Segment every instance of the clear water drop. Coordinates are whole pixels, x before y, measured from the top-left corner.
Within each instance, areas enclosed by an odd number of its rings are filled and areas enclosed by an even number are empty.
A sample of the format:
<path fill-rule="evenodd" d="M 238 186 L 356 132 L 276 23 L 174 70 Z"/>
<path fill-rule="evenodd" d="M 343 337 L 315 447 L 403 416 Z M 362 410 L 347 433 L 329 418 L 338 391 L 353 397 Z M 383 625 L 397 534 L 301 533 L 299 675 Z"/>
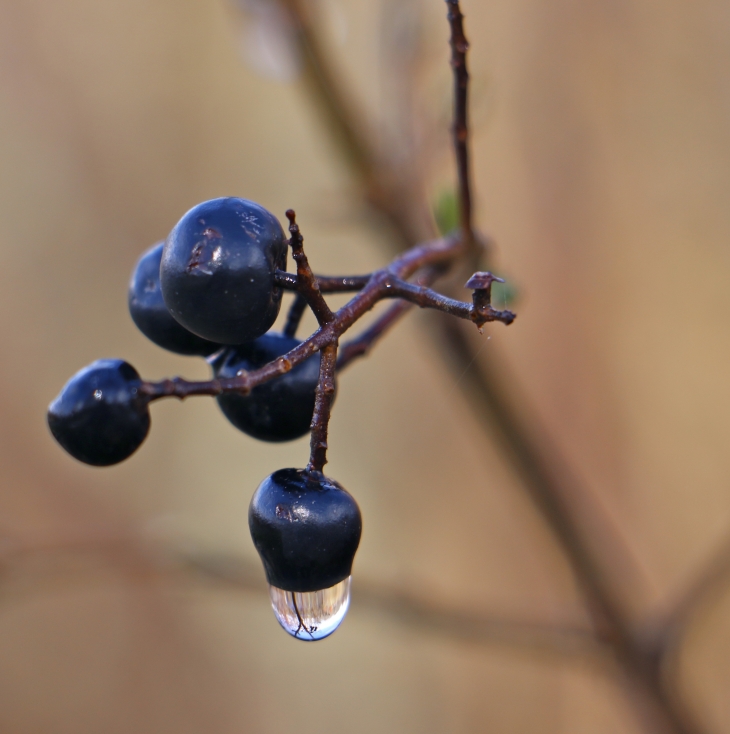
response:
<path fill-rule="evenodd" d="M 313 592 L 290 592 L 269 585 L 269 591 L 275 616 L 283 628 L 295 638 L 306 641 L 314 641 L 322 639 L 333 633 L 341 623 L 349 608 L 351 581 L 351 576 L 331 587 Z"/>

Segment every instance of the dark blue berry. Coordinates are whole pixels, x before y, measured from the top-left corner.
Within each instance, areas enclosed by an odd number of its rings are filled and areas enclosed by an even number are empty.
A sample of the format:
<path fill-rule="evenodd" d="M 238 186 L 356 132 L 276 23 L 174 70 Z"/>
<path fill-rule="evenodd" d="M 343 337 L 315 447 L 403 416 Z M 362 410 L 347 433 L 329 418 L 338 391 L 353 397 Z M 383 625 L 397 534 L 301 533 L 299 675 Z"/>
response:
<path fill-rule="evenodd" d="M 136 266 L 129 286 L 128 299 L 129 311 L 134 322 L 143 334 L 160 347 L 179 354 L 207 356 L 220 348 L 219 344 L 203 339 L 184 328 L 170 313 L 163 299 L 160 284 L 160 266 L 164 243 L 158 243 L 143 254 Z"/>
<path fill-rule="evenodd" d="M 318 381 L 320 356 L 315 354 L 285 374 L 254 388 L 249 395 L 223 394 L 217 397 L 218 404 L 229 421 L 240 430 L 257 439 L 275 442 L 292 440 L 304 435 L 309 431 L 315 403 L 315 391 Z M 291 350 L 299 344 L 298 340 L 270 332 L 250 343 L 230 348 L 223 353 L 213 365 L 216 376 L 226 378 L 235 377 L 241 370 L 250 371 L 257 369 Z"/>
<path fill-rule="evenodd" d="M 118 463 L 129 457 L 143 442 L 149 430 L 150 420 L 147 400 L 139 394 L 140 377 L 135 369 L 125 361 L 117 359 L 97 361 L 81 370 L 68 381 L 57 398 L 49 406 L 47 418 L 51 432 L 64 449 L 78 460 L 96 466 L 105 466 Z"/>
<path fill-rule="evenodd" d="M 287 591 L 310 592 L 331 587 L 350 576 L 353 560 L 359 544 L 362 524 L 359 508 L 352 496 L 337 483 L 320 473 L 294 469 L 284 469 L 275 472 L 263 481 L 254 494 L 249 509 L 249 526 L 254 544 L 262 560 L 268 581 L 273 586 Z"/>
<path fill-rule="evenodd" d="M 241 344 L 263 335 L 273 324 L 280 309 L 282 292 L 275 282 L 275 271 L 286 267 L 287 244 L 281 225 L 271 213 L 256 203 L 239 198 L 229 197 L 203 202 L 187 212 L 172 230 L 164 246 L 160 271 L 162 294 L 169 311 L 182 326 L 205 339 L 222 344 Z"/>

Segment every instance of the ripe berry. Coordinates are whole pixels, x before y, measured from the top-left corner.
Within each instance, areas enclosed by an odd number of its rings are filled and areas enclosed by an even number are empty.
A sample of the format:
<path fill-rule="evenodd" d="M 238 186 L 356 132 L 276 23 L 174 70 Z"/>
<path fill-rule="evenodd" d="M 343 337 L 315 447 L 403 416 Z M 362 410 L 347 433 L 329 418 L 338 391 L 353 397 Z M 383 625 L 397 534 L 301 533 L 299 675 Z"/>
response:
<path fill-rule="evenodd" d="M 220 345 L 201 338 L 186 329 L 173 318 L 164 302 L 160 286 L 160 266 L 164 243 L 158 243 L 143 254 L 136 266 L 129 286 L 128 303 L 131 316 L 136 325 L 144 335 L 160 347 L 179 354 L 207 356 L 219 349 Z"/>
<path fill-rule="evenodd" d="M 265 479 L 254 494 L 249 509 L 249 525 L 253 541 L 264 565 L 275 615 L 286 631 L 299 639 L 310 640 L 320 639 L 332 633 L 344 618 L 349 604 L 351 568 L 361 535 L 361 515 L 355 500 L 336 482 L 317 472 L 283 468 Z"/>
<path fill-rule="evenodd" d="M 275 271 L 286 267 L 287 245 L 281 225 L 271 213 L 256 203 L 233 197 L 205 201 L 186 213 L 169 234 L 164 246 L 160 271 L 161 288 L 164 301 L 174 318 L 187 329 L 205 339 L 222 344 L 241 344 L 263 335 L 273 324 L 279 312 L 282 293 L 275 283 Z"/>
<path fill-rule="evenodd" d="M 70 379 L 49 407 L 47 418 L 51 432 L 64 449 L 78 460 L 96 466 L 108 466 L 122 461 L 131 455 L 143 442 L 149 430 L 150 420 L 147 400 L 138 394 L 140 378 L 136 370 L 125 361 L 117 359 L 96 361 L 80 371 Z"/>
<path fill-rule="evenodd" d="M 231 393 L 219 395 L 217 401 L 223 413 L 234 426 L 245 433 L 260 440 L 276 442 L 292 440 L 304 435 L 309 431 L 315 403 L 315 391 L 318 381 L 320 356 L 316 354 L 296 366 L 287 373 L 254 388 L 248 396 Z M 299 344 L 298 340 L 270 332 L 252 342 L 227 349 L 213 364 L 216 377 L 228 378 L 235 377 L 241 370 L 252 371 L 285 354 Z"/>

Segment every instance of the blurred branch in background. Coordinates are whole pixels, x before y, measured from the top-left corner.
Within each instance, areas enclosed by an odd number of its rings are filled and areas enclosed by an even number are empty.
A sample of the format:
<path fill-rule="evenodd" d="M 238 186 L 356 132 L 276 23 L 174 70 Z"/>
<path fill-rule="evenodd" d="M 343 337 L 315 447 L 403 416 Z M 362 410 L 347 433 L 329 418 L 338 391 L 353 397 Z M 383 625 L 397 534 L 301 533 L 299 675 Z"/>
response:
<path fill-rule="evenodd" d="M 138 549 L 138 553 L 131 551 L 135 546 L 127 541 L 117 543 L 90 542 L 49 544 L 43 547 L 6 548 L 0 556 L 0 576 L 3 586 L 2 602 L 80 586 L 87 587 L 97 579 L 102 585 L 108 577 L 104 569 L 115 568 L 137 583 L 206 583 L 238 593 L 251 593 L 268 596 L 268 587 L 258 565 L 237 556 L 169 545 L 158 547 L 151 553 Z M 472 614 L 438 605 L 386 585 L 364 580 L 356 587 L 356 603 L 358 608 L 385 616 L 392 622 L 409 628 L 416 627 L 431 634 L 473 644 L 506 648 L 527 656 L 548 659 L 573 660 L 582 664 L 605 665 L 610 662 L 610 648 L 601 643 L 589 629 L 544 625 L 495 616 Z"/>
<path fill-rule="evenodd" d="M 723 542 L 710 561 L 705 564 L 677 595 L 675 600 L 662 611 L 651 618 L 642 630 L 647 648 L 654 648 L 657 655 L 664 655 L 668 657 L 677 652 L 683 637 L 695 615 L 726 587 L 730 581 L 730 537 Z"/>
<path fill-rule="evenodd" d="M 416 626 L 430 633 L 472 643 L 506 647 L 526 654 L 554 658 L 575 658 L 585 661 L 606 656 L 607 650 L 589 630 L 520 622 L 512 619 L 465 613 L 461 610 L 435 605 L 415 596 L 385 585 L 364 580 L 356 586 L 355 599 L 358 606 L 386 616 L 393 621 L 408 627 Z M 222 584 L 236 590 L 244 590 L 267 593 L 259 568 L 239 558 L 227 555 L 183 552 L 171 557 L 186 571 L 206 580 Z"/>

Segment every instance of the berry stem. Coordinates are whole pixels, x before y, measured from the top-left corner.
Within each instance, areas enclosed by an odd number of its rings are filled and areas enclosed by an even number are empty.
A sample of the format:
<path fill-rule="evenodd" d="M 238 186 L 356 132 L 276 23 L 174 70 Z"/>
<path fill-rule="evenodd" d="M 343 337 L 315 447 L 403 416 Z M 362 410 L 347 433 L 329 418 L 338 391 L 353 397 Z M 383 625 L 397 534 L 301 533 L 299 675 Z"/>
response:
<path fill-rule="evenodd" d="M 367 329 L 356 338 L 340 347 L 337 367 L 338 371 L 343 370 L 353 361 L 368 354 L 376 342 L 412 308 L 413 304 L 405 300 L 400 300 L 390 308 Z M 436 267 L 428 267 L 423 270 L 416 279 L 416 285 L 425 286 L 432 284 L 442 271 Z"/>
<path fill-rule="evenodd" d="M 471 320 L 480 328 L 486 323 L 492 321 L 500 321 L 508 325 L 514 321 L 515 314 L 508 310 L 502 311 L 493 309 L 490 304 L 474 303 L 470 304 L 444 296 L 429 288 L 399 279 L 393 278 L 388 281 L 386 297 L 400 298 L 415 304 L 422 308 L 432 308 L 457 317 Z"/>
<path fill-rule="evenodd" d="M 337 362 L 337 342 L 326 345 L 321 351 L 319 381 L 316 390 L 315 406 L 311 426 L 310 460 L 307 468 L 307 472 L 317 472 L 322 473 L 324 466 L 327 462 L 327 448 L 328 428 L 332 405 L 335 393 L 335 377 Z"/>
<path fill-rule="evenodd" d="M 291 236 L 289 243 L 292 250 L 293 257 L 297 265 L 297 279 L 299 286 L 298 293 L 302 295 L 312 310 L 321 327 L 333 321 L 334 316 L 323 297 L 316 277 L 310 267 L 303 246 L 303 238 L 296 220 L 295 210 L 290 209 L 285 213 L 290 223 L 289 229 Z"/>
<path fill-rule="evenodd" d="M 469 47 L 463 28 L 463 17 L 458 0 L 446 0 L 448 7 L 448 19 L 450 26 L 451 65 L 453 70 L 454 84 L 453 116 L 452 133 L 457 167 L 461 232 L 464 242 L 471 246 L 474 242 L 472 219 L 472 203 L 470 179 L 468 113 L 468 98 L 469 76 L 465 57 Z"/>
<path fill-rule="evenodd" d="M 366 285 L 372 275 L 368 274 L 367 275 L 345 276 L 325 276 L 315 275 L 319 288 L 322 293 L 336 293 L 360 291 Z M 278 269 L 275 274 L 275 284 L 286 290 L 298 291 L 301 285 L 296 274 L 287 273 Z"/>

